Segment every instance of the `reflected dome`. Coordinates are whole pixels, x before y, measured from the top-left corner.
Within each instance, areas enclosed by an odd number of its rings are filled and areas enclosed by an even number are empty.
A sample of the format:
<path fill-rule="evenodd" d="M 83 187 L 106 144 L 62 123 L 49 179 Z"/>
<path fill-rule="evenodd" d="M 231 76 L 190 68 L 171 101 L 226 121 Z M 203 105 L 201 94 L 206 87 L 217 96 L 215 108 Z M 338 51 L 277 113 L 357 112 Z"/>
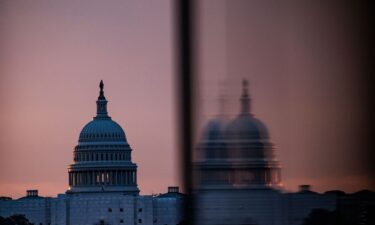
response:
<path fill-rule="evenodd" d="M 240 115 L 231 121 L 226 128 L 226 136 L 231 139 L 258 140 L 267 139 L 269 138 L 268 133 L 268 131 L 265 125 L 259 120 L 254 117 L 250 114 L 240 114 Z"/>
<path fill-rule="evenodd" d="M 199 157 L 195 164 L 198 171 L 197 179 L 198 189 L 211 190 L 253 189 L 258 189 L 279 188 L 281 184 L 281 176 L 279 164 L 274 156 L 272 143 L 270 143 L 267 127 L 250 113 L 250 100 L 247 88 L 247 81 L 243 81 L 243 92 L 240 100 L 241 104 L 241 110 L 238 116 L 228 122 L 224 117 L 217 117 L 209 121 L 203 131 L 203 136 L 198 146 L 200 159 Z"/>
<path fill-rule="evenodd" d="M 215 118 L 210 120 L 205 127 L 203 131 L 203 140 L 206 141 L 222 140 L 224 138 L 224 134 L 226 123 L 227 125 L 227 121 L 225 118 L 221 117 L 217 117 Z"/>

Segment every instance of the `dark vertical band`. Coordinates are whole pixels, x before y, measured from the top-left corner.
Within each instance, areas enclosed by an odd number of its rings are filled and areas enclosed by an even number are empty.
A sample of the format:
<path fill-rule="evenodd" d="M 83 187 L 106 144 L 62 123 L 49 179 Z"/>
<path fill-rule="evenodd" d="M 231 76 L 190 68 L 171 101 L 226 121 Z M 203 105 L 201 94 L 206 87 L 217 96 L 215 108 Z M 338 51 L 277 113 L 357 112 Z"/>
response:
<path fill-rule="evenodd" d="M 193 105 L 192 86 L 194 78 L 192 61 L 193 51 L 192 43 L 193 35 L 193 22 L 192 24 L 193 1 L 185 0 L 178 0 L 176 7 L 176 14 L 175 16 L 177 20 L 176 27 L 176 43 L 177 57 L 178 89 L 179 95 L 178 102 L 179 118 L 180 138 L 179 142 L 181 151 L 180 159 L 185 192 L 187 193 L 186 203 L 184 204 L 185 208 L 185 212 L 186 224 L 193 224 L 193 201 L 191 189 L 192 187 L 192 169 L 191 165 L 192 157 L 192 150 L 193 146 L 192 142 L 193 122 Z"/>

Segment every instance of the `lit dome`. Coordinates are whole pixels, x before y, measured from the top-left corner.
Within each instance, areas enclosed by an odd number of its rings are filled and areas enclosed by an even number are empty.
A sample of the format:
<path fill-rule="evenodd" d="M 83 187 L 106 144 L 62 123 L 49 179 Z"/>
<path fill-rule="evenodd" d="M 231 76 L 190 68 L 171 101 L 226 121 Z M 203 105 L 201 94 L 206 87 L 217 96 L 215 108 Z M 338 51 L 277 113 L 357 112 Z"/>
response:
<path fill-rule="evenodd" d="M 94 120 L 85 125 L 80 134 L 79 138 L 79 142 L 98 141 L 127 141 L 125 133 L 121 127 L 121 126 L 111 119 L 110 118 L 106 119 L 97 119 L 95 118 Z"/>

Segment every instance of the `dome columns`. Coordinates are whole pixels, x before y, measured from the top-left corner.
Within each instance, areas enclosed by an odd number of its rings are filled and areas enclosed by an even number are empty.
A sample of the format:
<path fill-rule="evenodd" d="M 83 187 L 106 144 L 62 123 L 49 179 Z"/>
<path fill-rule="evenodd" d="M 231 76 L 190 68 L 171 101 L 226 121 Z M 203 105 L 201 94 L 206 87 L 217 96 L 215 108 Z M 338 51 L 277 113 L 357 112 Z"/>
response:
<path fill-rule="evenodd" d="M 69 184 L 70 188 L 79 187 L 81 186 L 86 187 L 92 187 L 113 186 L 132 185 L 136 185 L 137 181 L 136 176 L 137 178 L 136 170 L 124 170 L 122 169 L 116 170 L 101 169 L 103 170 L 97 169 L 99 170 L 79 171 L 73 171 L 69 172 Z"/>

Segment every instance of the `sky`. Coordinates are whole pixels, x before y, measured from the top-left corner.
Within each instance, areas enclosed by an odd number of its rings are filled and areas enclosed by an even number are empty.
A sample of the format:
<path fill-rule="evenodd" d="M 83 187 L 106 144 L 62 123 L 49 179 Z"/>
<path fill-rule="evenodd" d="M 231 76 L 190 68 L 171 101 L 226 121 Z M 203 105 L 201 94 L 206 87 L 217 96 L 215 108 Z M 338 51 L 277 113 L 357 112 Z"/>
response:
<path fill-rule="evenodd" d="M 40 1 L 35 2 L 23 1 L 1 1 L 0 5 L 1 41 L 0 39 L 1 97 L 2 110 L 0 117 L 1 123 L 0 162 L 0 195 L 19 197 L 24 195 L 27 189 L 39 189 L 40 195 L 53 196 L 68 189 L 67 168 L 73 161 L 73 150 L 78 141 L 79 134 L 84 125 L 93 119 L 96 112 L 96 100 L 99 94 L 99 82 L 103 78 L 108 106 L 109 115 L 123 127 L 130 145 L 133 149 L 132 156 L 134 162 L 138 164 L 138 180 L 141 193 L 146 194 L 166 192 L 168 186 L 178 185 L 176 135 L 173 62 L 171 4 L 167 1 L 113 1 L 109 4 L 104 1 L 67 1 L 62 2 Z"/>
<path fill-rule="evenodd" d="M 138 164 L 138 182 L 141 194 L 164 193 L 168 186 L 180 185 L 178 158 L 177 96 L 176 89 L 173 6 L 170 1 L 14 1 L 0 1 L 0 101 L 2 105 L 0 117 L 0 195 L 22 197 L 28 189 L 39 189 L 41 195 L 52 197 L 68 189 L 67 168 L 73 161 L 73 149 L 77 142 L 80 131 L 95 115 L 99 80 L 104 79 L 109 115 L 123 127 L 132 148 L 133 161 Z M 195 87 L 198 131 L 218 112 L 218 98 L 222 93 L 227 97 L 227 115 L 233 119 L 239 110 L 239 100 L 242 78 L 248 78 L 253 112 L 269 129 L 277 158 L 281 161 L 283 181 L 286 190 L 296 190 L 299 184 L 311 184 L 314 190 L 321 191 L 340 189 L 350 192 L 373 187 L 367 152 L 366 87 L 362 78 L 363 69 L 361 40 L 364 28 L 355 26 L 359 16 L 350 12 L 346 6 L 338 7 L 332 3 L 284 4 L 268 1 L 219 1 L 202 1 L 198 8 L 198 24 L 196 55 L 198 82 Z"/>

